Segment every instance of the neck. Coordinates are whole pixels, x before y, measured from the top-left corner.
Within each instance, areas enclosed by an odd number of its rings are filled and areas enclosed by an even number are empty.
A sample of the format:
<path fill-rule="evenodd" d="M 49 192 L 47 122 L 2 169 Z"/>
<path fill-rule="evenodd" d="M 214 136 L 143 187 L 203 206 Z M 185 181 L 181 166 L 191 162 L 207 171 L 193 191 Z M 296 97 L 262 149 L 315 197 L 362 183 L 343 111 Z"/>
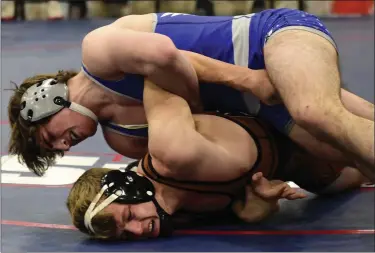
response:
<path fill-rule="evenodd" d="M 155 188 L 155 198 L 158 203 L 162 209 L 170 215 L 171 215 L 183 206 L 182 199 L 172 187 L 170 187 L 158 182 L 156 182 L 147 177 L 147 174 L 145 173 L 142 165 L 143 159 L 147 159 L 148 158 L 144 158 L 140 160 L 136 169 L 137 173 L 142 174 L 143 176 L 148 178 L 153 184 Z M 160 167 L 164 166 L 160 163 L 159 163 L 157 159 L 153 159 L 153 164 L 152 166 Z"/>
<path fill-rule="evenodd" d="M 154 184 L 156 193 L 155 192 L 155 197 L 161 208 L 170 215 L 173 215 L 181 206 L 181 198 L 180 198 L 175 194 L 177 193 L 168 187 L 165 187 L 159 184 Z"/>
<path fill-rule="evenodd" d="M 95 85 L 93 85 L 92 81 L 87 78 L 81 71 L 79 74 L 68 80 L 67 84 L 69 88 L 69 100 L 76 103 L 81 105 L 89 109 L 97 116 L 99 120 L 107 120 L 112 116 L 107 113 L 105 109 L 108 105 L 112 104 L 110 97 L 105 94 L 100 88 Z"/>

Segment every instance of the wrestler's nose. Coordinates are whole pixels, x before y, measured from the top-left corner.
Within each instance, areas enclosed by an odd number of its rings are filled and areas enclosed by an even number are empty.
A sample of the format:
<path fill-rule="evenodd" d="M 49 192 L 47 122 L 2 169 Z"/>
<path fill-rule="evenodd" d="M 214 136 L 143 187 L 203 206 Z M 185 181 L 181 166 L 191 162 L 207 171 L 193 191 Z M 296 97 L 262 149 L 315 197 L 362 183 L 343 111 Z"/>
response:
<path fill-rule="evenodd" d="M 125 227 L 125 230 L 135 235 L 139 236 L 143 234 L 143 230 L 142 223 L 139 221 L 133 220 L 129 222 L 128 222 Z"/>
<path fill-rule="evenodd" d="M 66 139 L 62 138 L 61 139 L 56 141 L 56 143 L 54 143 L 54 149 L 56 149 L 64 151 L 69 151 L 70 147 L 70 145 L 68 141 Z"/>

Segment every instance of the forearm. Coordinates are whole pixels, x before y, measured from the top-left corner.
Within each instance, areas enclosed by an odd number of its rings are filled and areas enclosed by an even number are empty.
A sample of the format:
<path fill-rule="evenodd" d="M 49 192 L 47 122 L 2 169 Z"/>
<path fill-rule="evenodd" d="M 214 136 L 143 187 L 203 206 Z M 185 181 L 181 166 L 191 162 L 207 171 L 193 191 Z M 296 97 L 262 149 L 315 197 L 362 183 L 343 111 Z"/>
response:
<path fill-rule="evenodd" d="M 279 103 L 280 100 L 275 89 L 271 83 L 265 70 L 253 70 L 246 67 L 231 64 L 210 58 L 196 53 L 185 51 L 181 51 L 189 60 L 193 66 L 200 82 L 204 82 L 225 85 L 240 91 L 251 93 L 267 104 L 272 104 Z"/>
<path fill-rule="evenodd" d="M 198 54 L 193 52 L 186 51 L 180 50 L 189 60 L 193 66 L 197 74 L 198 78 L 200 82 L 207 82 L 212 83 L 223 84 L 234 88 L 240 90 L 246 91 L 248 88 L 243 84 L 248 82 L 251 77 L 252 70 L 244 67 L 238 66 L 224 62 Z"/>
<path fill-rule="evenodd" d="M 191 111 L 186 101 L 182 98 L 162 89 L 154 84 L 154 83 L 146 79 L 144 89 L 144 107 L 147 119 L 149 124 L 154 122 L 165 125 L 169 122 L 173 122 L 177 121 L 181 125 L 188 125 L 193 127 L 194 123 Z M 159 122 L 164 121 L 166 122 Z"/>
<path fill-rule="evenodd" d="M 164 157 L 164 152 L 168 153 L 167 149 L 172 147 L 177 143 L 182 147 L 185 141 L 184 138 L 189 138 L 187 134 L 191 131 L 195 131 L 195 125 L 190 108 L 185 100 L 160 88 L 148 80 L 145 80 L 144 95 L 144 106 L 149 128 L 148 132 L 149 144 L 149 150 L 160 157 Z"/>

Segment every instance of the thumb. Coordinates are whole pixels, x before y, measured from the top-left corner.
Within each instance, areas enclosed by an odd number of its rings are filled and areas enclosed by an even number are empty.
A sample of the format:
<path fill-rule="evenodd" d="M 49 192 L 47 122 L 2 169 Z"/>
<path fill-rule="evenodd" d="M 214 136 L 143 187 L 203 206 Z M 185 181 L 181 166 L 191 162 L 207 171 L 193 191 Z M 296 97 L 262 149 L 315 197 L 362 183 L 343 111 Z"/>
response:
<path fill-rule="evenodd" d="M 263 176 L 262 172 L 259 172 L 255 173 L 252 177 L 252 181 L 257 184 L 260 183 L 261 180 Z"/>

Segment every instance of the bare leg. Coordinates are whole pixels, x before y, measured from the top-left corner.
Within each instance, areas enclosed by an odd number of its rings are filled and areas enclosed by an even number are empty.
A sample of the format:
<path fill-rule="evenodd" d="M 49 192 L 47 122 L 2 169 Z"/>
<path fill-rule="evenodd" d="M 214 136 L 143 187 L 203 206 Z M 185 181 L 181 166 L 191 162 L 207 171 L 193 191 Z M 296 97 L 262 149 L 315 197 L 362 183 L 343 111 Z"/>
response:
<path fill-rule="evenodd" d="M 345 167 L 342 171 L 339 177 L 339 178 L 320 193 L 321 194 L 331 194 L 341 192 L 347 190 L 358 188 L 363 184 L 368 183 L 369 183 L 369 180 L 365 177 L 363 175 L 359 170 L 351 167 Z"/>
<path fill-rule="evenodd" d="M 303 148 L 307 151 L 312 155 L 320 159 L 324 159 L 331 162 L 337 162 L 350 164 L 352 166 L 356 166 L 350 157 L 348 157 L 343 153 L 339 150 L 333 147 L 329 144 L 323 141 L 319 140 L 308 132 L 299 126 L 295 125 L 290 132 L 289 136 L 292 140 Z M 351 112 L 356 115 L 370 120 L 374 120 L 374 105 L 358 96 L 342 88 L 341 89 L 341 99 L 345 107 Z"/>
<path fill-rule="evenodd" d="M 318 159 L 323 159 L 332 162 L 339 162 L 349 164 L 355 165 L 352 158 L 348 157 L 342 152 L 326 142 L 319 140 L 314 136 L 308 132 L 304 129 L 297 125 L 294 125 L 292 129 L 289 134 L 289 138 L 314 157 Z"/>
<path fill-rule="evenodd" d="M 374 109 L 374 104 L 373 104 L 354 94 L 342 88 L 341 89 L 341 98 L 342 102 L 346 108 L 348 110 L 354 114 L 360 117 L 370 120 L 374 121 L 375 112 Z"/>
<path fill-rule="evenodd" d="M 349 111 L 358 116 L 367 119 L 374 121 L 375 112 L 374 109 L 374 104 L 373 104 L 350 92 L 345 90 L 346 89 L 341 89 L 341 99 L 344 105 Z M 356 160 L 355 165 L 355 166 L 365 174 L 367 175 L 371 175 L 371 168 L 357 161 Z M 367 173 L 364 171 L 368 171 Z M 371 181 L 375 182 L 374 180 Z"/>
<path fill-rule="evenodd" d="M 298 124 L 320 140 L 324 140 L 348 155 L 366 165 L 366 169 L 361 168 L 362 172 L 371 178 L 375 180 L 374 157 L 374 122 L 360 117 L 348 111 L 344 106 L 340 97 L 340 78 L 338 69 L 336 49 L 325 39 L 310 32 L 289 30 L 282 32 L 272 37 L 266 45 L 264 50 L 266 67 L 272 82 L 275 86 L 292 116 Z"/>

